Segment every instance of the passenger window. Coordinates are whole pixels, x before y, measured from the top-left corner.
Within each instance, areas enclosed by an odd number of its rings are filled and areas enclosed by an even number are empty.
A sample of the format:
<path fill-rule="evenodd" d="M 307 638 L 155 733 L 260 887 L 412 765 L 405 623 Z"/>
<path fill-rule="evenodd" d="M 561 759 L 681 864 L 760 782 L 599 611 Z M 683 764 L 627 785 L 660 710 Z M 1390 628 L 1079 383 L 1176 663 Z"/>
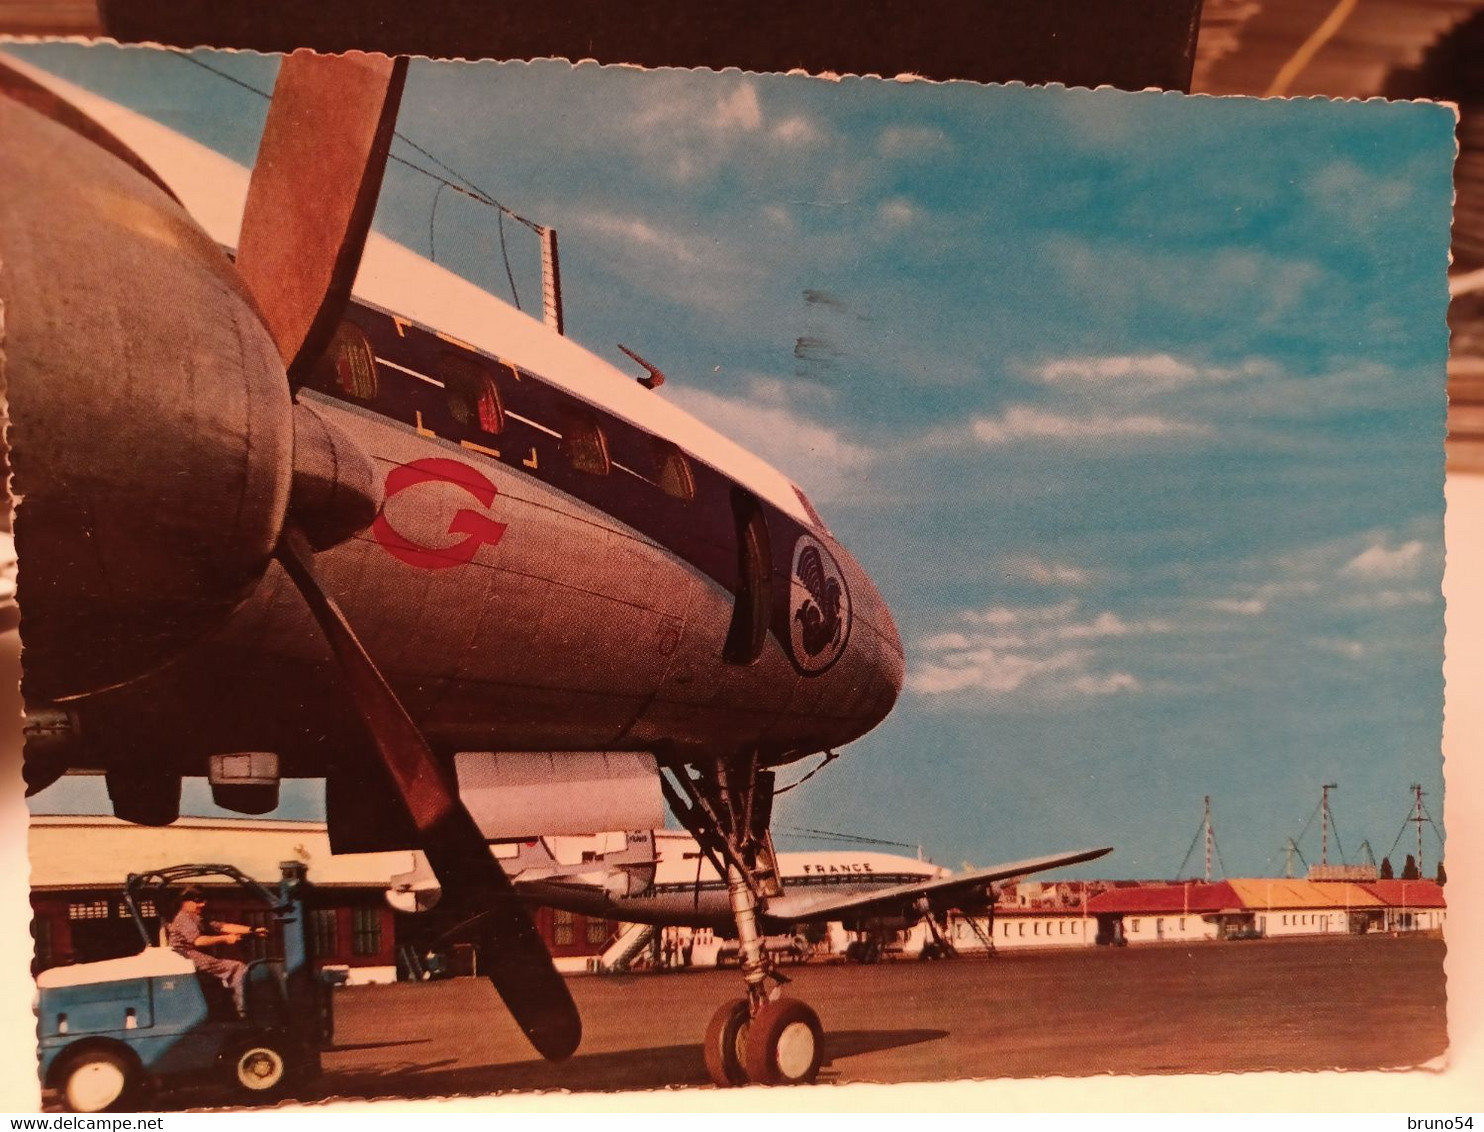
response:
<path fill-rule="evenodd" d="M 488 367 L 476 360 L 466 356 L 449 354 L 444 357 L 440 366 L 440 375 L 444 382 L 450 414 L 458 424 L 475 429 L 492 436 L 502 433 L 504 426 L 504 410 L 494 378 Z"/>
<path fill-rule="evenodd" d="M 560 447 L 572 467 L 577 470 L 592 475 L 608 475 L 612 468 L 606 438 L 600 426 L 593 419 L 583 416 L 575 416 L 570 419 Z"/>
<path fill-rule="evenodd" d="M 691 501 L 695 495 L 695 485 L 689 461 L 676 446 L 657 437 L 654 443 L 657 469 L 656 482 L 665 494 L 683 501 Z"/>
<path fill-rule="evenodd" d="M 350 321 L 342 321 L 337 328 L 323 357 L 316 367 L 315 384 L 328 392 L 334 392 L 363 401 L 374 401 L 378 392 L 378 381 L 374 351 L 364 331 Z"/>

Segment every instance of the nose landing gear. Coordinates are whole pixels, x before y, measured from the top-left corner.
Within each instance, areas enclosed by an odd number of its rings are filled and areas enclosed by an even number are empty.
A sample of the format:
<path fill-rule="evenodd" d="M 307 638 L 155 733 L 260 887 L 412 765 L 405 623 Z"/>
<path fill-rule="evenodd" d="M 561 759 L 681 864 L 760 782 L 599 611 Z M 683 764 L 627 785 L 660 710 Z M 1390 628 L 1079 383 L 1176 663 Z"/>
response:
<path fill-rule="evenodd" d="M 756 754 L 719 760 L 714 775 L 693 777 L 688 767 L 671 765 L 661 780 L 669 805 L 728 882 L 729 899 L 737 932 L 740 964 L 747 996 L 722 1004 L 706 1029 L 703 1048 L 708 1075 L 717 1086 L 805 1084 L 815 1081 L 823 1059 L 823 1030 L 815 1011 L 802 1001 L 780 994 L 788 980 L 776 967 L 766 951 L 758 920 L 760 906 L 782 892 L 774 849 L 768 832 L 774 776 L 758 769 Z"/>

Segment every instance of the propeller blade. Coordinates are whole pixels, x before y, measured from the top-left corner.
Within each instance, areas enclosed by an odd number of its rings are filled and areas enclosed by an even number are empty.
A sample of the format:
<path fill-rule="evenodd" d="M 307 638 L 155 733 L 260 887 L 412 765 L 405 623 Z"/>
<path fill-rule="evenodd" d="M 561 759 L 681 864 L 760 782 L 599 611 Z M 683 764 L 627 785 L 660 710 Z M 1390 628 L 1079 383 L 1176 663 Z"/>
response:
<path fill-rule="evenodd" d="M 237 268 L 257 301 L 287 369 L 291 385 L 299 384 L 327 345 L 346 307 L 376 206 L 406 74 L 407 59 L 357 53 L 323 57 L 301 49 L 286 58 L 279 73 L 248 191 L 237 255 Z"/>
<path fill-rule="evenodd" d="M 581 1023 L 576 1006 L 528 912 L 415 725 L 355 635 L 343 613 L 319 584 L 303 537 L 290 530 L 280 544 L 277 557 L 298 588 L 333 649 L 351 697 L 368 728 L 375 748 L 396 786 L 419 833 L 419 843 L 442 886 L 445 902 L 481 915 L 476 925 L 483 952 L 491 961 L 490 980 L 535 1048 L 545 1057 L 556 1061 L 572 1054 L 581 1040 Z"/>

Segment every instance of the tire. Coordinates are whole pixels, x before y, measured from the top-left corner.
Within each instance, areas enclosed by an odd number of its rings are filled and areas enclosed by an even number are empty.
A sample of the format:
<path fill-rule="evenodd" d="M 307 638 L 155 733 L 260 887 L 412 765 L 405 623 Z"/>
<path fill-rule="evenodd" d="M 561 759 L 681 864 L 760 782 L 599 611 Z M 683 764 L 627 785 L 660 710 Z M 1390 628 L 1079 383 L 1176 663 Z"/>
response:
<path fill-rule="evenodd" d="M 752 1083 L 768 1085 L 792 1085 L 813 1083 L 823 1060 L 823 1031 L 817 1016 L 808 1005 L 797 999 L 781 998 L 766 1003 L 753 1018 L 745 1039 L 744 1068 Z"/>
<path fill-rule="evenodd" d="M 717 1087 L 736 1087 L 746 1085 L 749 1079 L 743 1064 L 744 1052 L 750 1028 L 750 1011 L 747 999 L 736 999 L 722 1005 L 713 1016 L 705 1033 L 703 1055 L 708 1074 Z"/>
<path fill-rule="evenodd" d="M 95 1113 L 125 1111 L 131 1108 L 142 1077 L 137 1062 L 125 1052 L 106 1048 L 96 1048 L 71 1056 L 57 1080 L 63 1106 L 70 1113 Z"/>
<path fill-rule="evenodd" d="M 260 1100 L 278 1095 L 289 1083 L 291 1067 L 282 1041 L 271 1037 L 244 1040 L 227 1051 L 226 1062 L 229 1083 L 240 1093 L 249 1098 Z"/>

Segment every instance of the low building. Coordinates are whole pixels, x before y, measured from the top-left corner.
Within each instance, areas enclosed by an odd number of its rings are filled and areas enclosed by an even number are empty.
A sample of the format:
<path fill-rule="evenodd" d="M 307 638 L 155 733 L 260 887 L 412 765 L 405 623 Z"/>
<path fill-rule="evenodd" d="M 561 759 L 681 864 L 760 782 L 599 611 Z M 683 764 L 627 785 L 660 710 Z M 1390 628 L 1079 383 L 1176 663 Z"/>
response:
<path fill-rule="evenodd" d="M 1317 881 L 1293 878 L 1234 879 L 1230 883 L 1253 916 L 1257 933 L 1265 937 L 1343 933 L 1360 934 L 1380 927 L 1384 919 L 1385 901 L 1364 885 L 1351 881 Z"/>
<path fill-rule="evenodd" d="M 1248 918 L 1231 883 L 1199 883 L 1193 882 L 1112 887 L 1091 897 L 1088 902 L 1088 911 L 1096 920 L 1098 927 L 1096 942 L 1104 944 L 1214 940 L 1242 934 L 1249 929 Z"/>
<path fill-rule="evenodd" d="M 1384 903 L 1382 928 L 1387 931 L 1440 931 L 1447 918 L 1444 888 L 1433 880 L 1418 879 L 1414 880 L 1375 880 L 1363 886 Z"/>
<path fill-rule="evenodd" d="M 145 827 L 102 816 L 34 815 L 30 827 L 31 893 L 36 970 L 125 954 L 138 948 L 139 932 L 123 904 L 125 876 L 185 863 L 226 863 L 271 888 L 284 860 L 304 863 L 313 889 L 307 902 L 311 948 L 317 967 L 347 967 L 352 982 L 390 981 L 422 970 L 427 951 L 421 916 L 395 914 L 385 899 L 390 877 L 413 869 L 412 851 L 332 855 L 325 823 L 259 819 L 182 817 L 168 827 Z M 614 938 L 615 922 L 538 907 L 532 917 L 560 969 L 580 970 Z M 269 914 L 242 899 L 238 886 L 205 884 L 211 919 L 268 926 Z M 449 948 L 445 959 L 456 973 L 478 973 L 478 958 L 468 945 Z M 236 945 L 235 958 L 276 957 L 276 940 L 245 939 Z M 150 935 L 159 932 L 161 910 L 148 905 L 140 910 Z"/>

